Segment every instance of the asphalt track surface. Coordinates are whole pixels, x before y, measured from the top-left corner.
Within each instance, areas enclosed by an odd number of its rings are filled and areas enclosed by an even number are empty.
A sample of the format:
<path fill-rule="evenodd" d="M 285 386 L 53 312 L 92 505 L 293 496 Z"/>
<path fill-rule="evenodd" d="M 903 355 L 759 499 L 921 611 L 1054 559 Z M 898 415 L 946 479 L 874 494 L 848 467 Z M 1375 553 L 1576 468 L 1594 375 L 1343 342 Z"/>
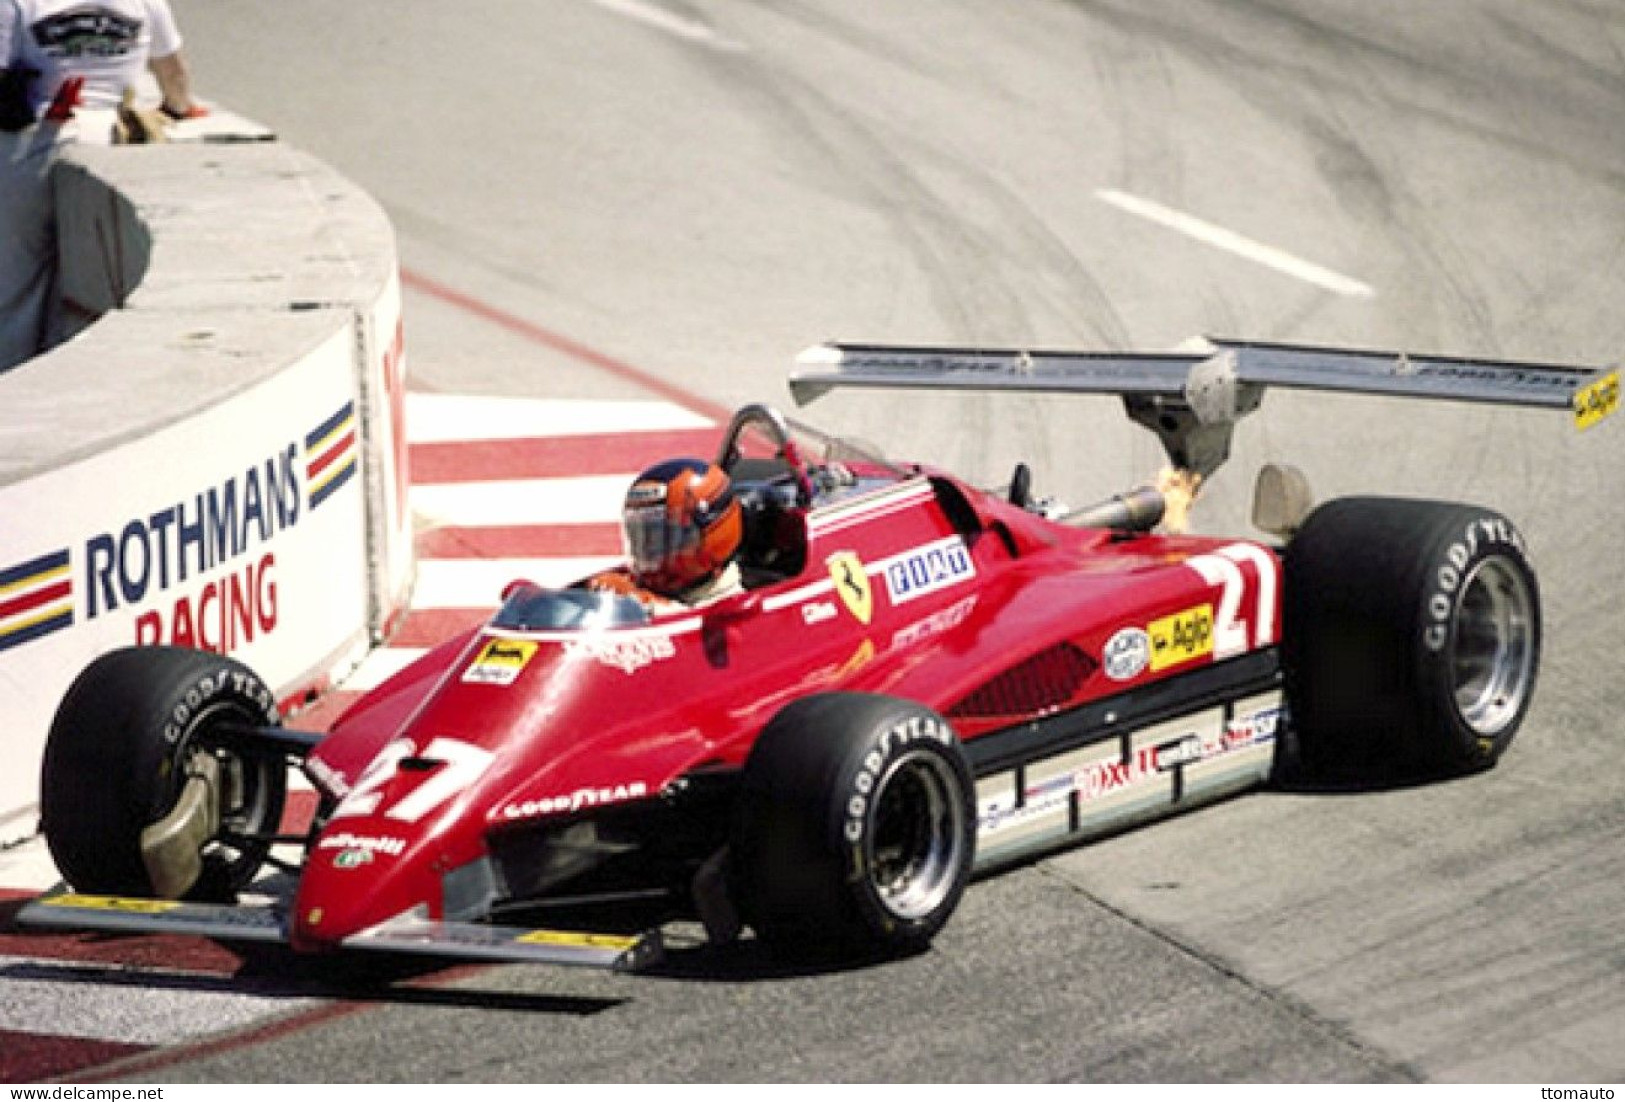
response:
<path fill-rule="evenodd" d="M 199 88 L 334 164 L 382 201 L 402 239 L 412 383 L 423 389 L 529 396 L 646 396 L 640 376 L 711 406 L 788 399 L 782 380 L 795 351 L 824 339 L 1164 349 L 1198 333 L 1593 363 L 1618 362 L 1625 344 L 1625 9 L 1610 0 L 1390 0 L 764 1 L 506 0 L 454 5 L 176 0 Z M 978 884 L 930 953 L 891 965 L 836 973 L 784 973 L 745 949 L 683 955 L 666 975 L 632 978 L 531 967 L 469 968 L 170 1055 L 146 1077 L 174 1080 L 1476 1080 L 1568 1083 L 1625 1080 L 1625 743 L 1619 724 L 1623 429 L 1616 422 L 1580 435 L 1559 415 L 1271 393 L 1196 511 L 1201 529 L 1243 531 L 1252 471 L 1266 459 L 1298 463 L 1322 496 L 1381 491 L 1492 503 L 1521 523 L 1541 575 L 1548 630 L 1538 700 L 1517 744 L 1495 772 L 1452 783 L 1354 794 L 1263 792 Z M 1047 490 L 1080 502 L 1135 484 L 1157 468 L 1160 450 L 1107 400 L 873 396 L 828 398 L 805 417 L 996 484 L 1023 457 Z M 1123 196 L 1201 219 L 1196 236 L 1131 211 Z"/>

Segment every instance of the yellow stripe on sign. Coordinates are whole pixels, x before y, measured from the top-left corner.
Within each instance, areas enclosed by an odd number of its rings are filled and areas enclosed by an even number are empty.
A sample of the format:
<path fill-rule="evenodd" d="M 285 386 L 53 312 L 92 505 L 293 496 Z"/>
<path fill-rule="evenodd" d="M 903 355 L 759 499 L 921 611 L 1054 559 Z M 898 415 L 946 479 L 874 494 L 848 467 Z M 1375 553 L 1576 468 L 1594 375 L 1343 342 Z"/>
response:
<path fill-rule="evenodd" d="M 67 894 L 42 899 L 38 902 L 44 905 L 89 910 L 97 910 L 137 914 L 159 914 L 171 911 L 181 906 L 179 902 L 162 900 Z"/>
<path fill-rule="evenodd" d="M 312 446 L 307 446 L 307 455 L 319 455 L 326 451 L 340 438 L 354 427 L 356 421 L 353 414 L 341 422 Z"/>
<path fill-rule="evenodd" d="M 71 564 L 64 563 L 59 566 L 0 586 L 0 599 L 29 588 L 40 587 L 57 581 L 69 575 Z"/>
<path fill-rule="evenodd" d="M 356 465 L 356 459 L 355 455 L 350 455 L 342 462 L 334 465 L 319 478 L 311 483 L 309 491 L 312 497 L 318 494 L 330 484 L 336 480 L 352 471 Z"/>
<path fill-rule="evenodd" d="M 72 612 L 73 607 L 71 601 L 60 605 L 53 606 L 25 620 L 16 621 L 0 629 L 0 638 L 10 637 L 21 633 L 46 622 Z"/>
<path fill-rule="evenodd" d="M 629 950 L 636 946 L 638 938 L 634 937 L 582 932 L 551 930 L 534 930 L 518 937 L 514 940 L 519 943 L 565 947 L 620 950 Z"/>
<path fill-rule="evenodd" d="M 1574 397 L 1574 415 L 1576 427 L 1581 430 L 1586 429 L 1617 412 L 1620 401 L 1620 373 L 1616 370 L 1577 392 Z"/>

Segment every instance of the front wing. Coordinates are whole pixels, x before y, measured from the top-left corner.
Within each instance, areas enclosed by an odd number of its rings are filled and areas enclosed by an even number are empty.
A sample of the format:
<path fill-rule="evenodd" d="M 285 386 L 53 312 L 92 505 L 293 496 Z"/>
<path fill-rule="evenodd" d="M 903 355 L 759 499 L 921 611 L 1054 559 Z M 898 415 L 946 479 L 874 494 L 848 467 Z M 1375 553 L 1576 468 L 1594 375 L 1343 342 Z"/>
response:
<path fill-rule="evenodd" d="M 361 932 L 343 941 L 343 949 L 412 954 L 439 957 L 591 967 L 631 972 L 648 968 L 663 958 L 664 947 L 658 930 L 630 936 L 464 922 L 442 922 L 402 916 Z M 29 902 L 16 918 L 24 926 L 124 933 L 167 933 L 197 936 L 229 942 L 289 944 L 286 910 L 280 903 L 231 905 L 81 894 L 59 889 Z"/>

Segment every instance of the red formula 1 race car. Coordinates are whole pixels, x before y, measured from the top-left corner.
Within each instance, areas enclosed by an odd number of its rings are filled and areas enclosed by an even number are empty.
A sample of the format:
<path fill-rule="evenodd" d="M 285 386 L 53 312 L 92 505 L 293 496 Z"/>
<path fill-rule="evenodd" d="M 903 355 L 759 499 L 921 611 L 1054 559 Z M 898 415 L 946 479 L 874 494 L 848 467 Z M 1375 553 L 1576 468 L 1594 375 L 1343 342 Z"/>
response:
<path fill-rule="evenodd" d="M 753 405 L 734 416 L 718 458 L 743 506 L 742 591 L 704 607 L 655 613 L 621 594 L 515 585 L 485 625 L 445 643 L 359 701 L 322 737 L 283 729 L 265 684 L 228 657 L 158 648 L 123 649 L 95 661 L 69 690 L 53 726 L 43 771 L 42 812 L 47 842 L 69 885 L 24 909 L 24 923 L 288 942 L 298 952 L 369 949 L 636 968 L 658 955 L 662 923 L 685 920 L 720 941 L 747 927 L 776 950 L 888 955 L 922 948 L 950 917 L 971 875 L 1215 800 L 1295 769 L 1331 776 L 1383 768 L 1444 775 L 1493 765 L 1510 743 L 1531 701 L 1541 643 L 1538 586 L 1513 523 L 1481 507 L 1392 499 L 1340 499 L 1311 510 L 1304 485 L 1288 468 L 1264 473 L 1256 519 L 1276 542 L 1158 534 L 1163 496 L 1141 489 L 1066 516 L 1031 500 L 1025 471 L 995 494 L 925 466 L 895 463 L 792 428 L 773 410 Z M 1231 427 L 1274 384 L 1572 408 L 1582 427 L 1618 405 L 1618 376 L 1576 369 L 1224 343 L 1204 353 L 1144 356 L 825 346 L 806 356 L 792 386 L 801 398 L 832 386 L 927 386 L 1117 393 L 1133 418 L 1158 433 L 1175 465 L 1209 475 L 1227 456 Z M 308 836 L 278 838 L 289 765 L 302 769 L 322 798 Z M 275 846 L 302 851 L 283 867 L 281 896 L 244 899 Z"/>

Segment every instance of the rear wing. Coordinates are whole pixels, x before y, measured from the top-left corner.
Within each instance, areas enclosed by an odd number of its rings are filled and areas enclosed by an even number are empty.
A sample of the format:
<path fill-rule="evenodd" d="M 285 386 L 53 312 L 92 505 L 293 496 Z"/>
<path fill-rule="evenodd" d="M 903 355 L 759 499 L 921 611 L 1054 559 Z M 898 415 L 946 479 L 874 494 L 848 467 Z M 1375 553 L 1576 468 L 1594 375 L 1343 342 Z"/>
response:
<path fill-rule="evenodd" d="M 1159 435 L 1173 465 L 1208 476 L 1227 459 L 1234 422 L 1257 408 L 1267 387 L 1277 387 L 1488 403 L 1567 410 L 1581 430 L 1616 412 L 1620 399 L 1619 370 L 1211 339 L 1203 351 L 1160 353 L 1063 352 L 824 344 L 801 353 L 788 384 L 797 403 L 812 401 L 835 387 L 853 387 L 1103 394 L 1120 396 L 1131 419 Z"/>

